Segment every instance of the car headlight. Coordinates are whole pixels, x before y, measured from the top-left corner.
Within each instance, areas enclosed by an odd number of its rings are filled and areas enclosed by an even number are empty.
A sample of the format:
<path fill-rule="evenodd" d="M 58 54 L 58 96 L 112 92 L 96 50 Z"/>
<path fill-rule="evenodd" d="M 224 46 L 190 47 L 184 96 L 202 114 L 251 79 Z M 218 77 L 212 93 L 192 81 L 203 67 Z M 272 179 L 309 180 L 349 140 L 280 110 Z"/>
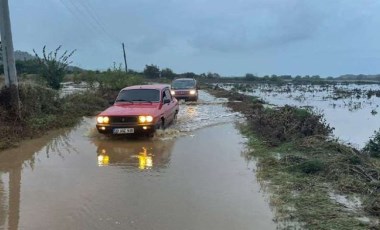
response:
<path fill-rule="evenodd" d="M 171 90 L 171 95 L 175 95 L 175 91 L 173 90 Z"/>
<path fill-rule="evenodd" d="M 97 117 L 97 122 L 101 124 L 105 124 L 109 123 L 109 117 L 105 116 L 101 116 Z"/>
<path fill-rule="evenodd" d="M 139 123 L 149 123 L 153 121 L 153 117 L 151 116 L 139 116 L 138 119 Z"/>
<path fill-rule="evenodd" d="M 195 95 L 196 94 L 196 90 L 190 90 L 190 95 Z"/>
<path fill-rule="evenodd" d="M 146 116 L 146 121 L 148 122 L 152 122 L 153 121 L 153 117 L 151 116 Z"/>

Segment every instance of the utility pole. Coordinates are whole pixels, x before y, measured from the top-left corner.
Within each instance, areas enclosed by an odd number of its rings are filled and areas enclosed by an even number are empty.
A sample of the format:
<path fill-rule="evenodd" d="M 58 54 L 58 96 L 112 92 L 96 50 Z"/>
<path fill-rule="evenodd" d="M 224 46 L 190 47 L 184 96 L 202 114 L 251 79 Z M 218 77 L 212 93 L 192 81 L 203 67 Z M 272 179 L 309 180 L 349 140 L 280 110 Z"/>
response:
<path fill-rule="evenodd" d="M 7 107 L 15 112 L 19 119 L 21 117 L 21 105 L 18 88 L 18 82 L 16 68 L 15 63 L 13 43 L 12 37 L 10 17 L 9 12 L 9 7 L 8 0 L 0 0 L 0 30 L 2 50 L 4 71 L 5 79 L 5 85 L 8 90 L 9 95 L 9 99 Z"/>
<path fill-rule="evenodd" d="M 18 84 L 17 75 L 15 63 L 13 43 L 12 39 L 11 26 L 9 11 L 9 7 L 8 0 L 0 0 L 0 26 L 1 40 L 3 60 L 4 71 L 5 77 L 5 81 L 6 87 L 10 87 L 14 86 L 17 90 Z"/>
<path fill-rule="evenodd" d="M 125 49 L 124 43 L 122 43 L 124 57 L 125 69 L 126 73 L 128 73 L 127 64 L 126 54 Z"/>

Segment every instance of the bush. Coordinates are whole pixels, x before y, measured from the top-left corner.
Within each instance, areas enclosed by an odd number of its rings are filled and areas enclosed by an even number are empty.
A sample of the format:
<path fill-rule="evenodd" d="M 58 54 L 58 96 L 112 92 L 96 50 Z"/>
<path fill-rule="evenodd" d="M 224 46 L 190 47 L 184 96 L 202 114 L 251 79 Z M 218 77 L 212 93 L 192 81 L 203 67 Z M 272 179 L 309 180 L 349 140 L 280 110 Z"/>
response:
<path fill-rule="evenodd" d="M 17 114 L 11 109 L 7 108 L 7 97 L 9 94 L 7 89 L 0 90 L 0 149 L 10 148 L 19 141 L 26 138 L 37 136 L 50 129 L 71 126 L 78 122 L 83 116 L 90 115 L 95 115 L 95 113 L 102 110 L 109 104 L 105 99 L 95 92 L 89 91 L 70 95 L 64 98 L 60 98 L 57 91 L 40 85 L 20 84 L 19 90 L 21 109 L 21 113 Z"/>
<path fill-rule="evenodd" d="M 66 51 L 60 56 L 57 55 L 61 47 L 60 45 L 54 52 L 52 51 L 48 53 L 46 51 L 46 45 L 43 48 L 43 57 L 41 57 L 37 54 L 35 50 L 33 50 L 39 64 L 40 68 L 40 73 L 50 87 L 57 90 L 62 86 L 60 85 L 65 75 L 68 66 L 71 62 L 68 59 L 74 54 L 75 50 L 74 50 L 69 53 Z"/>
<path fill-rule="evenodd" d="M 373 157 L 375 157 L 380 158 L 380 130 L 377 130 L 374 135 L 367 143 L 363 149 L 363 151 Z"/>
<path fill-rule="evenodd" d="M 325 122 L 322 115 L 314 114 L 306 110 L 293 107 L 287 105 L 278 109 L 262 109 L 252 117 L 251 121 L 253 129 L 259 133 L 272 145 L 277 145 L 281 143 L 299 138 L 316 135 L 327 136 L 334 130 L 327 124 Z"/>
<path fill-rule="evenodd" d="M 39 85 L 24 84 L 20 84 L 19 89 L 19 93 L 21 104 L 21 117 L 25 119 L 34 116 L 38 116 L 46 114 L 53 114 L 59 112 L 60 101 L 58 92 L 49 88 Z"/>
<path fill-rule="evenodd" d="M 321 160 L 316 159 L 310 160 L 309 160 L 302 163 L 295 167 L 299 170 L 304 173 L 309 174 L 314 174 L 323 170 L 325 167 L 324 163 Z"/>
<path fill-rule="evenodd" d="M 97 112 L 103 110 L 108 104 L 108 102 L 97 94 L 98 93 L 92 92 L 86 92 L 82 93 L 79 93 L 70 95 L 62 99 L 62 111 L 69 116 L 90 116 L 94 115 L 94 112 Z"/>
<path fill-rule="evenodd" d="M 119 67 L 113 67 L 113 69 L 109 69 L 106 71 L 101 73 L 97 73 L 93 71 L 87 71 L 75 76 L 75 81 L 81 81 L 85 82 L 92 88 L 98 86 L 99 91 L 103 94 L 108 93 L 115 91 L 119 91 L 123 88 L 128 86 L 135 85 L 143 84 L 143 80 L 140 76 L 132 74 L 127 73 Z"/>
<path fill-rule="evenodd" d="M 118 91 L 125 87 L 129 86 L 134 85 L 142 84 L 143 82 L 141 78 L 139 77 L 120 72 L 107 72 L 103 74 L 102 74 L 97 77 L 97 81 L 99 84 L 99 88 L 102 92 L 109 91 L 114 91 L 114 90 Z"/>

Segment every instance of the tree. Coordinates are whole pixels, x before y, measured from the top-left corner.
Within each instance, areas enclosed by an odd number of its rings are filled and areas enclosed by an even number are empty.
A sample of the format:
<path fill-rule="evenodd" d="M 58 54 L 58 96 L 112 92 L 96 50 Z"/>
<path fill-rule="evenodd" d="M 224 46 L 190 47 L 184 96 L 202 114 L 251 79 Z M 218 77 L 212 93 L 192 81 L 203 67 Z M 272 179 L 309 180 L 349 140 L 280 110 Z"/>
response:
<path fill-rule="evenodd" d="M 20 74 L 36 74 L 40 73 L 40 65 L 34 60 L 26 60 L 24 61 L 16 60 L 16 65 L 17 73 Z"/>
<path fill-rule="evenodd" d="M 245 78 L 250 81 L 258 80 L 258 77 L 250 73 L 246 73 Z"/>
<path fill-rule="evenodd" d="M 33 51 L 37 61 L 40 66 L 40 73 L 50 87 L 57 90 L 61 87 L 60 83 L 62 82 L 68 67 L 72 62 L 69 61 L 69 58 L 74 54 L 76 50 L 69 52 L 67 50 L 60 56 L 57 56 L 62 46 L 60 46 L 53 51 L 47 53 L 45 45 L 42 50 L 43 55 L 41 58 L 33 48 Z"/>
<path fill-rule="evenodd" d="M 160 70 L 158 66 L 151 64 L 153 65 L 146 65 L 146 66 L 143 72 L 146 77 L 151 78 L 159 78 L 160 76 Z"/>
<path fill-rule="evenodd" d="M 166 69 L 162 69 L 161 72 L 161 77 L 169 79 L 174 79 L 176 75 L 170 68 L 164 68 Z"/>
<path fill-rule="evenodd" d="M 279 76 L 281 79 L 286 80 L 291 80 L 292 78 L 292 76 L 290 75 L 283 75 Z"/>
<path fill-rule="evenodd" d="M 195 73 L 191 72 L 188 72 L 180 74 L 182 76 L 180 77 L 189 78 L 196 78 L 197 76 Z"/>
<path fill-rule="evenodd" d="M 204 73 L 203 73 L 198 76 L 201 78 L 206 78 L 208 76 Z"/>
<path fill-rule="evenodd" d="M 220 75 L 218 73 L 214 73 L 208 72 L 207 74 L 207 78 L 220 78 Z"/>

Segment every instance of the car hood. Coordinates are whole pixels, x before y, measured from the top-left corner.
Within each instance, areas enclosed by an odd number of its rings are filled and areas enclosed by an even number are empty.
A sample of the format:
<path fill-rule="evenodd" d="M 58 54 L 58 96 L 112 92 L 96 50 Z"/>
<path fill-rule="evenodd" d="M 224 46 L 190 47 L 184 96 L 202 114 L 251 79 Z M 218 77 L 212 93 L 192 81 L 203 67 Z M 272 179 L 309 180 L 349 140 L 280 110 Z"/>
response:
<path fill-rule="evenodd" d="M 158 103 L 149 104 L 141 103 L 130 104 L 120 103 L 121 104 L 116 104 L 110 107 L 98 115 L 105 116 L 125 116 L 146 115 L 150 115 L 154 116 L 159 112 L 160 108 L 160 104 Z"/>

